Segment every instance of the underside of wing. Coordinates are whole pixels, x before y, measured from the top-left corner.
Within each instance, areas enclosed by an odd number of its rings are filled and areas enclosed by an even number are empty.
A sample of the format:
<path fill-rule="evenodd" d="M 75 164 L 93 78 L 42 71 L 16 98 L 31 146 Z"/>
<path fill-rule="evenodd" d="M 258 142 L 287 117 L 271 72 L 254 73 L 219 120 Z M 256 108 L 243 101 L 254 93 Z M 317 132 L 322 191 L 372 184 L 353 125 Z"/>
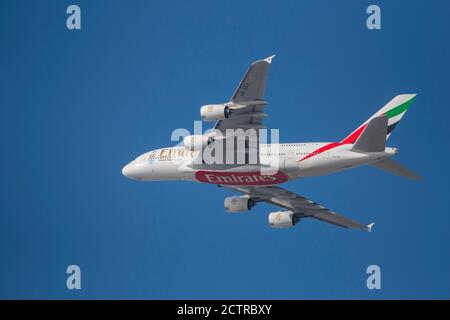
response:
<path fill-rule="evenodd" d="M 232 186 L 231 189 L 244 193 L 254 202 L 266 202 L 285 209 L 292 213 L 292 225 L 304 218 L 312 218 L 345 228 L 356 228 L 371 231 L 373 224 L 365 225 L 357 222 L 338 214 L 311 200 L 282 188 L 276 186 L 254 187 L 250 187 Z"/>
<path fill-rule="evenodd" d="M 267 79 L 269 66 L 274 56 L 272 56 L 265 59 L 254 62 L 248 69 L 232 97 L 230 101 L 237 102 L 259 100 L 264 100 L 265 84 Z"/>
<path fill-rule="evenodd" d="M 227 129 L 253 129 L 258 130 L 264 127 L 262 120 L 267 115 L 263 112 L 266 105 L 264 98 L 265 88 L 268 75 L 269 67 L 274 56 L 254 62 L 249 68 L 231 98 L 230 114 L 228 118 L 217 121 L 214 128 L 220 130 L 224 135 L 226 130 Z"/>

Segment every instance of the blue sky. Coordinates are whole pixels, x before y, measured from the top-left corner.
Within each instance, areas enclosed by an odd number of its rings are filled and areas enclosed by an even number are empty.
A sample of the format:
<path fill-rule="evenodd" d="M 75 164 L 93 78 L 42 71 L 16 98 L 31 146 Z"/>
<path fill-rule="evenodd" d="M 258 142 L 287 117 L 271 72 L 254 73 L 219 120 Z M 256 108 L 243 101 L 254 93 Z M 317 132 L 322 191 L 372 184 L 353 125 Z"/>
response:
<path fill-rule="evenodd" d="M 0 129 L 2 177 L 0 181 L 0 298 L 272 298 L 281 299 L 332 298 L 450 298 L 450 269 L 449 150 L 449 120 L 450 26 L 448 1 L 376 1 L 382 11 L 382 30 L 370 31 L 365 27 L 367 1 L 20 1 L 2 1 L 0 5 Z M 419 93 L 416 99 L 388 142 L 401 150 L 397 159 L 424 177 L 424 181 L 412 182 L 366 167 L 328 176 L 289 182 L 284 186 L 357 220 L 377 223 L 372 233 L 343 229 L 308 219 L 290 230 L 270 230 L 266 216 L 276 208 L 260 204 L 247 214 L 229 215 L 223 211 L 223 198 L 233 193 L 213 186 L 184 182 L 134 182 L 121 176 L 121 167 L 141 152 L 171 145 L 170 134 L 175 127 L 193 129 L 193 120 L 199 120 L 199 109 L 202 104 L 227 101 L 250 63 L 276 53 L 266 91 L 268 117 L 266 123 L 271 128 L 280 128 L 281 141 L 338 141 L 398 93 Z M 77 3 L 82 11 L 82 31 L 68 31 L 65 25 L 67 5 Z M 66 290 L 66 266 L 77 263 L 82 269 L 82 291 Z M 366 287 L 366 268 L 373 263 L 382 267 L 382 290 L 370 292 Z"/>

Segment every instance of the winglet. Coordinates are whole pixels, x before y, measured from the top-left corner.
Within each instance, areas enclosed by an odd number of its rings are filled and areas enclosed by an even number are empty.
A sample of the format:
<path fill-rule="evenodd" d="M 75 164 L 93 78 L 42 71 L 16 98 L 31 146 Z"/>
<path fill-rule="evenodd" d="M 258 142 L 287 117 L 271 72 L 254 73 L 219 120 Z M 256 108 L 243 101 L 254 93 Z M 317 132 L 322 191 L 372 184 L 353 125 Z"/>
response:
<path fill-rule="evenodd" d="M 371 223 L 367 225 L 366 228 L 367 231 L 370 232 L 372 231 L 372 228 L 375 223 Z"/>
<path fill-rule="evenodd" d="M 272 60 L 275 56 L 276 55 L 274 55 L 271 56 L 263 60 L 267 62 L 270 64 L 271 64 Z"/>

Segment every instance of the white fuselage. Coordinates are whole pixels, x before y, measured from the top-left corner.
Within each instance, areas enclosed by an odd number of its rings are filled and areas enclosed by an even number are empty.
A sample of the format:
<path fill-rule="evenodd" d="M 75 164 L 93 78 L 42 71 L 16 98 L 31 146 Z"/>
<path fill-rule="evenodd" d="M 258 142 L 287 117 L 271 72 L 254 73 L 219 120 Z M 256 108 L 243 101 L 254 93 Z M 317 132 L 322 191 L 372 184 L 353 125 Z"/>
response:
<path fill-rule="evenodd" d="M 122 171 L 125 176 L 138 180 L 182 180 L 225 185 L 253 185 L 257 186 L 278 184 L 298 178 L 323 175 L 371 163 L 388 158 L 397 153 L 397 148 L 385 148 L 385 152 L 357 152 L 351 150 L 353 144 L 329 143 L 320 143 L 296 143 L 272 144 L 260 144 L 259 153 L 259 161 L 255 164 L 206 164 L 198 161 L 199 151 L 192 151 L 182 147 L 170 147 L 154 150 L 143 154 L 125 166 Z"/>

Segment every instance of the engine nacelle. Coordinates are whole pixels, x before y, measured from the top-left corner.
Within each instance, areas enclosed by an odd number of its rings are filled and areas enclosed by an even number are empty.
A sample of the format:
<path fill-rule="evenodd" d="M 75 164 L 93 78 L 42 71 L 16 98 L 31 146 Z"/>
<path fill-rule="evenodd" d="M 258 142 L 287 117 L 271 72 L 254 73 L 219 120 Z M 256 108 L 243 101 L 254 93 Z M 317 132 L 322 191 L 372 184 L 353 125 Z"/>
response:
<path fill-rule="evenodd" d="M 287 210 L 289 211 L 283 211 L 273 212 L 269 214 L 268 219 L 269 223 L 272 228 L 287 228 L 292 227 L 300 220 L 295 216 L 293 211 Z"/>
<path fill-rule="evenodd" d="M 183 142 L 184 147 L 190 150 L 201 150 L 209 144 L 211 140 L 211 136 L 199 135 L 192 135 L 184 137 Z"/>
<path fill-rule="evenodd" d="M 225 198 L 224 203 L 225 210 L 230 213 L 242 212 L 249 211 L 255 204 L 253 200 L 245 196 L 231 196 L 233 197 L 229 197 Z"/>
<path fill-rule="evenodd" d="M 229 107 L 223 104 L 211 104 L 209 105 L 205 105 L 201 107 L 200 112 L 201 116 L 204 121 L 213 121 L 222 120 L 228 118 L 230 114 L 230 110 Z"/>

